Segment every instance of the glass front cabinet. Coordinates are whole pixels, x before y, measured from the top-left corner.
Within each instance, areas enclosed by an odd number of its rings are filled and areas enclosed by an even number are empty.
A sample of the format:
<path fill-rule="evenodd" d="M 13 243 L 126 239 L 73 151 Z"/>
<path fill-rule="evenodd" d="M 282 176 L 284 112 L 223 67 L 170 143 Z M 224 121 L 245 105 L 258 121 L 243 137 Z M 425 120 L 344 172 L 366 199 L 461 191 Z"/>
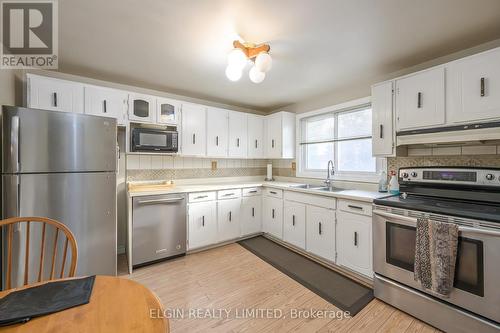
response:
<path fill-rule="evenodd" d="M 156 115 L 155 111 L 156 103 L 156 98 L 152 96 L 139 94 L 129 94 L 129 110 L 128 115 L 129 121 L 149 123 L 154 123 L 156 120 Z"/>
<path fill-rule="evenodd" d="M 156 122 L 160 124 L 176 125 L 178 123 L 180 110 L 181 105 L 179 101 L 176 101 L 171 99 L 161 98 L 157 98 L 156 107 Z"/>

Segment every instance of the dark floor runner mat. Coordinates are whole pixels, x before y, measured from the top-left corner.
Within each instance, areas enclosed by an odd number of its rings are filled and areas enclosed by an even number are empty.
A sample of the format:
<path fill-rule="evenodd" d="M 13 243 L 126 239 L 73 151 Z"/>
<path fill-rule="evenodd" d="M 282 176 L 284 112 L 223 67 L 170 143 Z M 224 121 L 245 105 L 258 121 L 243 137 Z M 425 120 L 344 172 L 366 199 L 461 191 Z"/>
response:
<path fill-rule="evenodd" d="M 243 247 L 304 286 L 343 311 L 349 311 L 351 316 L 353 316 L 366 306 L 374 297 L 372 289 L 362 285 L 301 255 L 261 236 L 239 241 L 238 243 Z"/>

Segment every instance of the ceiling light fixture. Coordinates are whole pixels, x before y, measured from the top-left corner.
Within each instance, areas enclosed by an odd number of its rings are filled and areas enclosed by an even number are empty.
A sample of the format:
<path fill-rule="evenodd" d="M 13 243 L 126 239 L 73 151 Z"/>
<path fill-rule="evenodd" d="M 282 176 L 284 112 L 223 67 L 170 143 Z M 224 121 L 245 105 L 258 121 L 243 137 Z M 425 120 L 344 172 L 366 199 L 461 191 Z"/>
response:
<path fill-rule="evenodd" d="M 250 61 L 254 63 L 249 72 L 249 77 L 252 82 L 256 83 L 260 83 L 266 78 L 266 72 L 270 70 L 272 66 L 272 59 L 269 53 L 271 47 L 267 44 L 256 45 L 252 43 L 245 42 L 241 42 L 238 40 L 234 40 L 233 45 L 234 49 L 228 54 L 228 65 L 225 72 L 228 79 L 232 81 L 237 81 L 241 78 L 243 70 Z"/>

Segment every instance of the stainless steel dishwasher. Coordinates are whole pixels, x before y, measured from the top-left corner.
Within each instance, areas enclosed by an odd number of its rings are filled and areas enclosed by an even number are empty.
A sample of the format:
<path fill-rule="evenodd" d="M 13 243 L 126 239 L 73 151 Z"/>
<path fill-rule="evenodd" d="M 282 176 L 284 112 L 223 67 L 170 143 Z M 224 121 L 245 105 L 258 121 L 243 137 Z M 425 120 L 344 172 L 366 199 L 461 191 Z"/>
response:
<path fill-rule="evenodd" d="M 133 197 L 132 213 L 133 217 L 132 224 L 132 266 L 137 267 L 168 258 L 185 254 L 186 250 L 186 199 L 184 194 L 170 194 L 168 195 L 156 195 L 137 197 Z"/>

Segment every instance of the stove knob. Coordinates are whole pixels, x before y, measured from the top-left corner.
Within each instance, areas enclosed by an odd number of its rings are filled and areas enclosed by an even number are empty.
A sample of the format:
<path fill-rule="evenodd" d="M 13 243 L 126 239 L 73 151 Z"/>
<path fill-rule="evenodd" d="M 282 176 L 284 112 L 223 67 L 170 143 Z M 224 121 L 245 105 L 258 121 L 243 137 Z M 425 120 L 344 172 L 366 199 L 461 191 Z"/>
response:
<path fill-rule="evenodd" d="M 402 175 L 403 178 L 408 178 L 409 176 L 410 175 L 406 172 L 402 173 Z"/>
<path fill-rule="evenodd" d="M 495 176 L 492 174 L 487 174 L 486 177 L 486 179 L 490 181 L 495 179 Z"/>
<path fill-rule="evenodd" d="M 418 172 L 412 172 L 411 175 L 413 178 L 416 178 L 418 174 L 416 173 Z"/>

